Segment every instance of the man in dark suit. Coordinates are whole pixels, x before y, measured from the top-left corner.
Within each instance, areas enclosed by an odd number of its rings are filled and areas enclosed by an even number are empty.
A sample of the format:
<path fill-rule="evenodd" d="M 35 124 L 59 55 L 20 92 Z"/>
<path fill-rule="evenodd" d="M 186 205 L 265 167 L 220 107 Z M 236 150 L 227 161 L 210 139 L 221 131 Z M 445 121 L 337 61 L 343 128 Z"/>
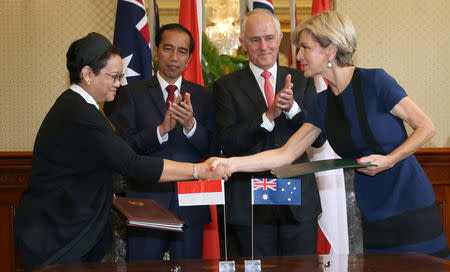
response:
<path fill-rule="evenodd" d="M 242 22 L 240 43 L 250 58 L 249 65 L 242 70 L 228 75 L 215 82 L 214 89 L 215 113 L 221 149 L 226 156 L 251 155 L 265 150 L 281 147 L 288 139 L 303 123 L 305 115 L 316 93 L 313 81 L 305 79 L 301 71 L 280 66 L 276 62 L 282 36 L 278 19 L 271 13 L 263 9 L 257 9 L 248 13 Z M 301 206 L 254 206 L 254 252 L 255 256 L 312 254 L 316 253 L 317 233 L 317 217 L 321 211 L 320 200 L 314 175 L 301 176 Z M 226 193 L 227 220 L 237 234 L 243 256 L 251 256 L 251 204 L 250 178 L 255 177 L 269 177 L 269 172 L 247 174 L 237 173 L 227 182 Z M 307 155 L 303 155 L 295 163 L 308 161 Z M 315 145 L 321 145 L 320 141 Z"/>
<path fill-rule="evenodd" d="M 190 60 L 194 45 L 194 41 L 188 30 L 179 24 L 170 24 L 162 27 L 156 37 L 155 42 L 155 58 L 158 62 L 159 70 L 152 78 L 134 82 L 123 87 L 118 103 L 118 111 L 116 127 L 118 133 L 137 153 L 186 162 L 199 162 L 204 158 L 217 154 L 218 150 L 215 138 L 212 92 L 201 86 L 183 79 L 181 75 Z M 209 206 L 179 207 L 177 195 L 176 184 L 151 185 L 137 182 L 130 184 L 127 195 L 131 197 L 142 197 L 154 199 L 158 201 L 181 218 L 185 223 L 182 233 L 154 230 L 146 230 L 135 228 L 129 229 L 128 248 L 129 260 L 143 260 L 162 259 L 165 252 L 169 250 L 171 259 L 192 258 L 202 258 L 203 225 L 210 222 Z"/>

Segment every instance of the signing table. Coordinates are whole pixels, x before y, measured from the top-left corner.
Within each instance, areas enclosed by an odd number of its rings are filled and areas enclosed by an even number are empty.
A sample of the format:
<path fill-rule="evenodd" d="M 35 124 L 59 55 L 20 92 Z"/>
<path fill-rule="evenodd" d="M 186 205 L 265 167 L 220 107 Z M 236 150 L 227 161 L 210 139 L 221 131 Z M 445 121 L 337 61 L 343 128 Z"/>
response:
<path fill-rule="evenodd" d="M 450 261 L 415 253 L 388 254 L 374 253 L 375 254 L 341 255 L 319 255 L 276 257 L 265 257 L 261 258 L 262 268 L 262 272 L 278 272 L 282 271 L 297 272 L 310 272 L 314 271 L 327 272 L 335 271 L 344 272 L 364 271 L 385 272 L 401 271 L 416 272 L 425 272 L 450 271 Z M 99 272 L 103 271 L 144 272 L 176 271 L 181 272 L 203 272 L 218 271 L 218 260 L 173 260 L 171 261 L 159 261 L 116 263 L 94 263 L 55 265 L 46 267 L 37 271 L 56 272 L 89 272 L 94 271 Z M 244 258 L 233 258 L 236 262 L 236 271 L 244 271 Z"/>

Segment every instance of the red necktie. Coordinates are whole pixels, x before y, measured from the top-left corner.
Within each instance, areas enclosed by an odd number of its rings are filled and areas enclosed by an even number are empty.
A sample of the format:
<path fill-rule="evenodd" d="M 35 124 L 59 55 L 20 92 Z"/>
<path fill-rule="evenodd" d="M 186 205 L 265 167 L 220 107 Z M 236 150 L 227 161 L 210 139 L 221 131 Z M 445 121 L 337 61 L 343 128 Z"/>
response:
<path fill-rule="evenodd" d="M 169 109 L 170 105 L 169 101 L 170 102 L 173 103 L 175 95 L 175 90 L 178 88 L 174 85 L 168 85 L 166 88 L 168 95 L 166 101 L 166 108 Z"/>
<path fill-rule="evenodd" d="M 260 75 L 265 79 L 264 86 L 264 91 L 267 103 L 268 109 L 271 106 L 274 100 L 274 94 L 273 87 L 270 81 L 271 72 L 265 71 Z"/>

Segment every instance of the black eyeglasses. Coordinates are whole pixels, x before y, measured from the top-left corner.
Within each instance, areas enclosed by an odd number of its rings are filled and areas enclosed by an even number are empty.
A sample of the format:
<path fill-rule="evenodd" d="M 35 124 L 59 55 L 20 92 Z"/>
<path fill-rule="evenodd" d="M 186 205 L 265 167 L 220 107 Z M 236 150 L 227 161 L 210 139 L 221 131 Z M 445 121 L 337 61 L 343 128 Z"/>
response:
<path fill-rule="evenodd" d="M 120 83 L 125 75 L 123 73 L 121 74 L 112 75 L 108 73 L 101 71 L 103 73 L 107 75 L 113 79 L 115 83 L 115 81 L 118 81 Z"/>

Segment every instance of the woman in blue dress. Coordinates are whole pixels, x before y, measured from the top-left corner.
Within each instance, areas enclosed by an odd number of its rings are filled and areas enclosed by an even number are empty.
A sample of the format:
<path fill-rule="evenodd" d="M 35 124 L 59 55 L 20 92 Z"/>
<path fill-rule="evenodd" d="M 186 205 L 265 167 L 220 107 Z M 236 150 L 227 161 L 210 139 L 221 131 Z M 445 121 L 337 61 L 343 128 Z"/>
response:
<path fill-rule="evenodd" d="M 365 252 L 402 252 L 413 251 L 445 258 L 449 255 L 447 242 L 442 226 L 432 186 L 413 154 L 418 149 L 435 134 L 436 130 L 432 121 L 407 95 L 403 88 L 389 75 L 383 69 L 366 69 L 355 67 L 352 60 L 356 47 L 356 37 L 354 27 L 348 18 L 334 11 L 330 11 L 312 17 L 299 25 L 293 33 L 293 40 L 300 49 L 297 58 L 303 63 L 305 77 L 320 75 L 327 79 L 329 85 L 327 90 L 319 94 L 303 125 L 283 147 L 250 156 L 215 160 L 213 167 L 222 164 L 234 172 L 247 172 L 260 171 L 292 163 L 322 133 L 326 136 L 335 152 L 343 158 L 353 158 L 376 165 L 372 167 L 358 168 L 355 177 L 355 193 L 362 216 Z M 407 123 L 414 130 L 411 135 L 407 135 L 403 122 Z"/>

